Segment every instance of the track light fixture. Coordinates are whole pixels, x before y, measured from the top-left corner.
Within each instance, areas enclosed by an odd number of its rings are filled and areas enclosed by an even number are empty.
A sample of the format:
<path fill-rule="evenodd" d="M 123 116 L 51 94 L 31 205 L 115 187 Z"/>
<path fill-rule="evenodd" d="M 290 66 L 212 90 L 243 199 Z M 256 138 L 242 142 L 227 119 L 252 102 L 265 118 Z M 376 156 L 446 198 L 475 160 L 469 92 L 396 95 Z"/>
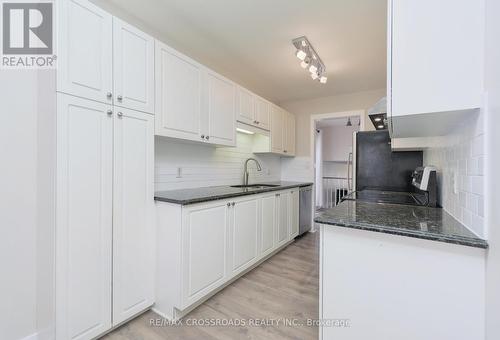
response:
<path fill-rule="evenodd" d="M 296 47 L 296 55 L 299 60 L 301 60 L 300 65 L 302 68 L 306 69 L 310 72 L 312 80 L 317 80 L 324 85 L 327 81 L 326 70 L 325 66 L 316 52 L 306 37 L 304 36 L 292 40 L 293 45 Z"/>

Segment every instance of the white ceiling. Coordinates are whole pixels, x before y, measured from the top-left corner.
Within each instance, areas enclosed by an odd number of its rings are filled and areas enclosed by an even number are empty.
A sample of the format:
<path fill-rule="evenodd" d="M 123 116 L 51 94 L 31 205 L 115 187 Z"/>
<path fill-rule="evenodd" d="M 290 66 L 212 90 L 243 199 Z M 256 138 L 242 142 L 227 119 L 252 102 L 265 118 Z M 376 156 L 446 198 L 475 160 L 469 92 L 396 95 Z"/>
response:
<path fill-rule="evenodd" d="M 384 88 L 386 80 L 386 0 L 166 0 L 93 0 L 98 3 L 104 2 L 140 20 L 149 28 L 167 38 L 166 42 L 197 60 L 255 92 L 275 102 L 306 99 Z M 308 72 L 300 68 L 291 39 L 306 35 L 326 65 L 329 79 L 327 84 L 323 85 L 311 79 Z"/>

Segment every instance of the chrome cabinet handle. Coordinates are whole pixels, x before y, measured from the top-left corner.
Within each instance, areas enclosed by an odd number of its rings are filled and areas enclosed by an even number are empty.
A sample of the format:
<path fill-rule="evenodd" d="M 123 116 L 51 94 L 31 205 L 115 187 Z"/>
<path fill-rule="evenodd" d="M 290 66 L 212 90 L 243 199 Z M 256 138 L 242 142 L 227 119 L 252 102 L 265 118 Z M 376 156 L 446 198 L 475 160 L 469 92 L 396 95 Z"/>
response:
<path fill-rule="evenodd" d="M 119 112 L 117 113 L 118 117 L 122 117 L 123 115 L 123 113 L 121 112 Z"/>
<path fill-rule="evenodd" d="M 120 95 L 118 95 L 117 98 L 118 101 L 122 101 L 123 97 Z"/>
<path fill-rule="evenodd" d="M 230 204 L 234 207 L 235 206 L 235 202 L 233 202 Z"/>
<path fill-rule="evenodd" d="M 113 114 L 113 111 L 109 109 L 108 111 L 107 109 L 107 115 L 110 116 Z"/>
<path fill-rule="evenodd" d="M 112 93 L 110 92 L 109 91 L 106 95 L 107 98 L 110 99 L 112 98 Z"/>
<path fill-rule="evenodd" d="M 204 137 L 206 138 L 204 139 L 209 140 L 210 137 L 208 135 Z"/>
<path fill-rule="evenodd" d="M 231 205 L 231 203 L 229 201 L 227 204 L 227 207 L 230 207 Z"/>
<path fill-rule="evenodd" d="M 202 134 L 201 137 L 201 139 L 204 139 L 205 137 L 206 136 Z"/>

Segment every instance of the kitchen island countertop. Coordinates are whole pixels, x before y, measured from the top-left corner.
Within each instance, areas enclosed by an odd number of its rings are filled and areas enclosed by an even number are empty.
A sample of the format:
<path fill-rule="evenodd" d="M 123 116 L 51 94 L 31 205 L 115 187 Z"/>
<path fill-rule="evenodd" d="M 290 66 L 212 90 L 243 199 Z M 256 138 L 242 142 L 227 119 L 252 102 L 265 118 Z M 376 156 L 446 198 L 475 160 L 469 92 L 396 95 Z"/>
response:
<path fill-rule="evenodd" d="M 316 223 L 364 230 L 430 240 L 486 249 L 488 245 L 487 241 L 477 236 L 449 214 L 442 208 L 396 204 L 376 203 L 361 201 L 344 201 L 335 207 L 318 213 L 315 218 Z"/>

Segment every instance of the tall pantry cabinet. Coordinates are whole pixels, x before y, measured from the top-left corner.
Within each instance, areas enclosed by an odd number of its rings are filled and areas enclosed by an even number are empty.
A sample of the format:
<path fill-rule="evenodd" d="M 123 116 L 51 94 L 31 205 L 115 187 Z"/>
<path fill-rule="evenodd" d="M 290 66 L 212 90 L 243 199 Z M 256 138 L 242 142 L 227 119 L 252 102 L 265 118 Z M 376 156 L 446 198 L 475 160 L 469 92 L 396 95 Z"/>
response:
<path fill-rule="evenodd" d="M 95 338 L 151 306 L 154 302 L 155 244 L 154 223 L 154 147 L 154 39 L 85 0 L 58 1 L 58 62 L 56 91 L 57 119 L 56 293 L 56 340 L 76 339 L 81 340 Z"/>

